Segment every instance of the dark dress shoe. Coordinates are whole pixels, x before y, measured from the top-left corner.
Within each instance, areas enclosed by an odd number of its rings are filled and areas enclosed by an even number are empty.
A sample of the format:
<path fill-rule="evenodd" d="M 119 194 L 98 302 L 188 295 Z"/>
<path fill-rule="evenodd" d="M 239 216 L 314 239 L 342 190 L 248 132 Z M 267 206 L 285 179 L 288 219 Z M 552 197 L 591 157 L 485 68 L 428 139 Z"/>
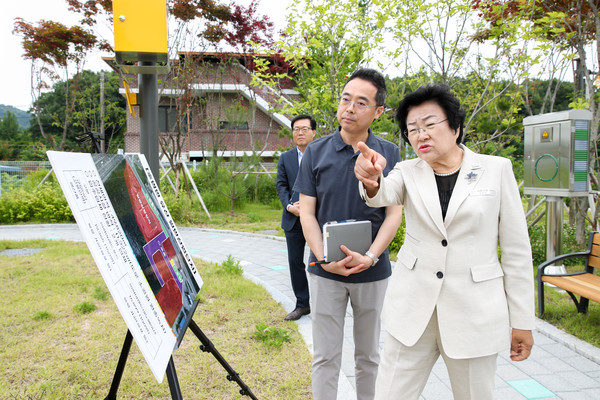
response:
<path fill-rule="evenodd" d="M 311 314 L 310 313 L 310 308 L 311 307 L 308 306 L 304 307 L 297 307 L 284 318 L 284 320 L 293 321 L 300 319 L 303 315 Z"/>

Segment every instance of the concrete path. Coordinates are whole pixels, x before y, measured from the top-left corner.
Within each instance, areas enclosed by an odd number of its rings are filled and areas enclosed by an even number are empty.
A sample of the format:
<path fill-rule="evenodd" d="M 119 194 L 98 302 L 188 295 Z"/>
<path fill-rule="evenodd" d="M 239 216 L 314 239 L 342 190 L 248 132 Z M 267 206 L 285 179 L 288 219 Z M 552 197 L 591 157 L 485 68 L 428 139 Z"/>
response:
<path fill-rule="evenodd" d="M 524 362 L 514 363 L 508 358 L 508 352 L 500 355 L 496 377 L 495 400 L 541 399 L 587 400 L 600 399 L 600 350 L 561 331 L 539 319 L 534 336 L 536 345 L 530 358 Z M 222 262 L 230 254 L 241 262 L 246 277 L 262 285 L 283 307 L 282 317 L 294 308 L 295 302 L 289 278 L 285 240 L 281 237 L 217 230 L 190 228 L 180 228 L 184 242 L 194 257 L 213 262 Z M 23 240 L 36 238 L 79 241 L 83 240 L 76 224 L 49 224 L 39 225 L 0 226 L 0 240 Z M 351 308 L 346 321 L 346 331 L 338 400 L 355 400 Z M 425 400 L 452 400 L 452 395 L 448 376 L 442 359 L 435 366 L 421 398 Z M 311 353 L 312 349 L 311 320 L 310 315 L 301 318 L 297 323 Z"/>

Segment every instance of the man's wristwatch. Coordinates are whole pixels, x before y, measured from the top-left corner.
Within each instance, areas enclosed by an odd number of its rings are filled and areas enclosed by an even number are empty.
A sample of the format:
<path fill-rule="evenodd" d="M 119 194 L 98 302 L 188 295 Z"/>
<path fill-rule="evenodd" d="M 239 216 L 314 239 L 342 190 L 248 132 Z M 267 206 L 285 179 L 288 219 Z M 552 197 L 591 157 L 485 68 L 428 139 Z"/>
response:
<path fill-rule="evenodd" d="M 373 264 L 371 265 L 375 265 L 379 260 L 372 252 L 368 251 L 364 254 L 373 260 Z"/>

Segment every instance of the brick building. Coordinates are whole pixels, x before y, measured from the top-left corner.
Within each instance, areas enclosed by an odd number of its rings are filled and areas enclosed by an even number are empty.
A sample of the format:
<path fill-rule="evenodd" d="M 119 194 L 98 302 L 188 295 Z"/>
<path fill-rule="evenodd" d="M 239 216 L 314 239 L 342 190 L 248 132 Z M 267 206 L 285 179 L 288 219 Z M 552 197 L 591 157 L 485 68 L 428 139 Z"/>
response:
<path fill-rule="evenodd" d="M 187 52 L 179 54 L 177 59 L 171 61 L 170 73 L 158 76 L 159 103 L 158 114 L 161 144 L 165 148 L 179 148 L 183 160 L 199 160 L 215 155 L 226 157 L 236 155 L 257 153 L 266 161 L 272 160 L 274 154 L 293 145 L 290 134 L 280 137 L 281 130 L 289 130 L 291 117 L 277 112 L 298 94 L 289 79 L 279 79 L 272 87 L 264 84 L 256 74 L 258 59 L 272 72 L 290 72 L 286 63 L 276 56 L 229 53 Z M 135 116 L 127 112 L 127 131 L 125 135 L 125 152 L 140 152 L 140 129 L 139 106 L 133 106 Z M 132 93 L 138 93 L 136 74 L 124 74 Z M 104 59 L 113 69 L 117 69 L 112 59 Z M 121 91 L 125 96 L 125 90 L 122 86 Z"/>

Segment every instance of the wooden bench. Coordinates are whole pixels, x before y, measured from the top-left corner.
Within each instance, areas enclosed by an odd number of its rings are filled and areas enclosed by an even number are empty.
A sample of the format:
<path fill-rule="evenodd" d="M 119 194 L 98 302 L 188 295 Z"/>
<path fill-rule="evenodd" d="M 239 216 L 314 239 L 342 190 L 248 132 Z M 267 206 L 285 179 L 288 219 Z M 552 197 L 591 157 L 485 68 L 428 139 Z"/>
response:
<path fill-rule="evenodd" d="M 583 313 L 587 312 L 590 299 L 600 303 L 600 276 L 596 275 L 595 268 L 600 268 L 600 232 L 591 232 L 587 251 L 564 254 L 549 260 L 541 264 L 538 268 L 537 276 L 539 312 L 540 318 L 544 313 L 544 282 L 548 283 L 565 290 L 570 295 L 576 306 L 578 312 Z M 586 258 L 585 270 L 577 272 L 555 275 L 546 274 L 546 268 L 562 260 L 575 257 Z"/>

